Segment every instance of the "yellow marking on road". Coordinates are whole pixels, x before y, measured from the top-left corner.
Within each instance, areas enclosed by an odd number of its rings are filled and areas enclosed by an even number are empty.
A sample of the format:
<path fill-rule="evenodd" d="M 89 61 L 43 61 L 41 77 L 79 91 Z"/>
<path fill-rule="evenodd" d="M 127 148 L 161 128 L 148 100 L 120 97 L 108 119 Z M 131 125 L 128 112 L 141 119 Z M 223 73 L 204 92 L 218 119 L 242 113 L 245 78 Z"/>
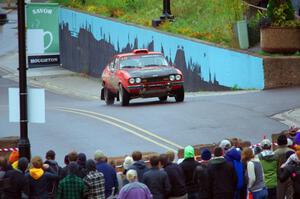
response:
<path fill-rule="evenodd" d="M 140 134 L 137 132 L 122 126 L 106 119 L 101 118 L 93 115 L 91 115 L 87 113 L 83 113 L 78 111 L 72 110 L 68 110 L 65 108 L 56 108 L 56 110 L 73 113 L 76 114 L 81 115 L 95 119 L 109 124 L 117 127 L 121 129 L 139 137 L 150 142 L 159 146 L 165 149 L 174 151 L 176 154 L 177 152 L 178 151 L 165 145 L 155 141 L 156 140 L 152 140 L 152 139 Z"/>
<path fill-rule="evenodd" d="M 169 144 L 177 148 L 184 148 L 184 147 L 180 145 L 168 140 L 157 135 L 151 132 L 141 128 L 137 126 L 127 122 L 114 117 L 102 114 L 95 112 L 79 109 L 70 108 L 64 107 L 58 107 L 58 108 L 66 110 L 78 111 L 81 112 L 95 115 L 109 119 L 123 124 L 140 131 L 146 134 L 156 138 L 157 139 Z"/>

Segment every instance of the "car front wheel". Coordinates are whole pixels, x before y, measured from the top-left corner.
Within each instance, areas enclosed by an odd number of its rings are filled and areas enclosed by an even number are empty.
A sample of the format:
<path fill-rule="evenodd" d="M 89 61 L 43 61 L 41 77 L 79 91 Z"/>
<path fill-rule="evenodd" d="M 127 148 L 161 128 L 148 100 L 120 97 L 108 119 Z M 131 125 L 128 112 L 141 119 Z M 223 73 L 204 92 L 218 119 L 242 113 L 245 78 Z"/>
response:
<path fill-rule="evenodd" d="M 175 97 L 176 102 L 183 102 L 184 100 L 184 88 L 183 87 L 177 91 Z"/>
<path fill-rule="evenodd" d="M 130 96 L 128 92 L 126 91 L 122 85 L 120 85 L 119 88 L 119 98 L 122 106 L 128 106 L 129 104 Z"/>
<path fill-rule="evenodd" d="M 110 91 L 108 90 L 110 89 L 104 88 L 104 98 L 107 105 L 110 105 L 114 104 L 115 97 L 114 96 L 112 92 Z"/>

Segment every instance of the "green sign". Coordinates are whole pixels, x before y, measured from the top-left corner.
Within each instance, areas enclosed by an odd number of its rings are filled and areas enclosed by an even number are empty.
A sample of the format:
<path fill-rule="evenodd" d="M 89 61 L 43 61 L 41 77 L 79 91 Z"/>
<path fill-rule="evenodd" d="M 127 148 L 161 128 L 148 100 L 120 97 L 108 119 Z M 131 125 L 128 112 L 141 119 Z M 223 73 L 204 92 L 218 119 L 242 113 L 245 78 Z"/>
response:
<path fill-rule="evenodd" d="M 26 7 L 26 11 L 27 33 L 26 32 L 27 40 L 27 51 L 29 55 L 57 54 L 59 54 L 59 8 L 58 4 L 54 3 L 29 3 Z"/>

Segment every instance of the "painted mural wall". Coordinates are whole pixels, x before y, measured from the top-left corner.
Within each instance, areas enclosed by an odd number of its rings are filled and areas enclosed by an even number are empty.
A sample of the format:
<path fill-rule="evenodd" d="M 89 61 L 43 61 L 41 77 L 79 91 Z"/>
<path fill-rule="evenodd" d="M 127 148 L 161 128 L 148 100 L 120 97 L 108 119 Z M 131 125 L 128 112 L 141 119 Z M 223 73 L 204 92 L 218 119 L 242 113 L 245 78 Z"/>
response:
<path fill-rule="evenodd" d="M 198 42 L 179 37 L 173 36 L 152 30 L 143 28 L 114 21 L 63 8 L 60 13 L 60 30 L 61 62 L 64 67 L 74 71 L 87 73 L 92 76 L 99 76 L 111 57 L 118 53 L 129 52 L 137 48 L 147 48 L 151 50 L 163 52 L 168 61 L 175 66 L 183 71 L 185 78 L 185 87 L 187 91 L 202 91 L 229 90 L 232 88 L 251 89 L 264 89 L 264 79 L 263 62 L 262 58 Z"/>

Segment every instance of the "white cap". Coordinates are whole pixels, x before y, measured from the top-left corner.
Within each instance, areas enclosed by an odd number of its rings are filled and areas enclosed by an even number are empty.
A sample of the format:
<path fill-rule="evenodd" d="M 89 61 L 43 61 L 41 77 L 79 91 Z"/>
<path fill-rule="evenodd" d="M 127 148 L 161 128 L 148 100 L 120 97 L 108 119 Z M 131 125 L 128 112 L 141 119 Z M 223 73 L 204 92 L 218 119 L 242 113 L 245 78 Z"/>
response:
<path fill-rule="evenodd" d="M 225 139 L 226 140 L 222 140 L 219 145 L 219 147 L 220 147 L 224 150 L 228 150 L 231 146 L 231 142 L 229 140 Z"/>

